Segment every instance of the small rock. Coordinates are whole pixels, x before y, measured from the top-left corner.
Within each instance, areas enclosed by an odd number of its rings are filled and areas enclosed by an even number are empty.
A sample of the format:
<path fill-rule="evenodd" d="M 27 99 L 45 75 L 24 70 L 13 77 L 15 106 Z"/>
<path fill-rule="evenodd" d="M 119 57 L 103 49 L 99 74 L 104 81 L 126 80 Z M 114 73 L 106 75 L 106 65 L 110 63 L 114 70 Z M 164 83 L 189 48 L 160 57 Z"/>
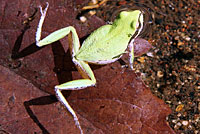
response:
<path fill-rule="evenodd" d="M 80 19 L 80 21 L 84 23 L 85 21 L 86 23 L 87 18 L 85 16 L 81 16 Z"/>
<path fill-rule="evenodd" d="M 185 44 L 182 42 L 177 42 L 179 43 L 176 45 L 180 46 Z"/>
<path fill-rule="evenodd" d="M 187 36 L 185 38 L 186 41 L 190 41 L 191 38 Z"/>
<path fill-rule="evenodd" d="M 182 110 L 184 106 L 185 105 L 181 104 L 177 106 L 176 109 L 177 112 Z"/>
<path fill-rule="evenodd" d="M 178 121 L 174 119 L 174 120 L 171 121 L 174 123 L 176 123 Z"/>
<path fill-rule="evenodd" d="M 178 40 L 179 40 L 179 36 L 177 36 L 173 39 Z"/>
<path fill-rule="evenodd" d="M 188 121 L 182 121 L 182 123 L 185 127 L 186 126 L 188 125 Z"/>
<path fill-rule="evenodd" d="M 153 53 L 151 52 L 147 52 L 147 54 L 146 55 L 150 57 L 154 57 Z"/>
<path fill-rule="evenodd" d="M 163 77 L 164 73 L 163 75 L 163 72 L 159 71 L 158 70 L 157 75 L 159 78 Z"/>
<path fill-rule="evenodd" d="M 181 117 L 182 115 L 183 114 L 179 113 L 178 112 L 177 117 Z"/>
<path fill-rule="evenodd" d="M 145 61 L 145 57 L 141 57 L 137 59 L 139 62 L 144 63 Z"/>
<path fill-rule="evenodd" d="M 91 16 L 96 14 L 96 11 L 95 10 L 91 10 L 90 12 L 89 10 L 89 13 Z"/>

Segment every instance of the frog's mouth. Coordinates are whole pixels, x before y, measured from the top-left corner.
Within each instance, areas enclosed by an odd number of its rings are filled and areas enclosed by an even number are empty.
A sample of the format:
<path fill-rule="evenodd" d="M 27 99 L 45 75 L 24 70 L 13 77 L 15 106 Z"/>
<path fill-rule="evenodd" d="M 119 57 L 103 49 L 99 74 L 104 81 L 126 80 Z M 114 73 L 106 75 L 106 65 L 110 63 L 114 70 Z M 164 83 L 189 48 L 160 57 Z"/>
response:
<path fill-rule="evenodd" d="M 131 6 L 127 5 L 126 7 L 123 7 L 117 10 L 113 13 L 111 17 L 111 21 L 113 22 L 118 14 L 122 11 L 140 10 L 142 14 L 143 18 L 143 27 L 138 36 L 138 37 L 142 37 L 141 38 L 146 36 L 150 33 L 151 27 L 152 22 L 153 24 L 153 18 L 151 14 L 152 9 L 150 8 L 146 5 L 139 3 L 135 3 L 135 6 Z M 140 28 L 142 24 L 139 24 L 136 32 L 132 37 L 133 38 L 137 35 L 138 31 Z M 141 17 L 141 14 L 140 15 Z"/>

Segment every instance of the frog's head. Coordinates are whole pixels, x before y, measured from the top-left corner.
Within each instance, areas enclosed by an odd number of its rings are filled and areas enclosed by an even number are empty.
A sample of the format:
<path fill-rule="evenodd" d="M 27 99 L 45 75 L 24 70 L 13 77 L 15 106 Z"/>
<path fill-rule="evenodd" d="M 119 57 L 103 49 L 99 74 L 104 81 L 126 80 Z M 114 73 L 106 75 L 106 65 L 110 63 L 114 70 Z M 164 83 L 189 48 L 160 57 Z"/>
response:
<path fill-rule="evenodd" d="M 131 29 L 135 31 L 133 32 L 137 31 L 139 34 L 143 28 L 144 19 L 142 11 L 138 10 L 133 10 L 135 11 L 124 11 L 120 12 L 120 13 L 117 19 L 118 23 L 119 23 L 125 27 L 127 29 Z"/>
<path fill-rule="evenodd" d="M 120 13 L 120 17 L 123 21 L 124 18 L 126 20 L 126 24 L 127 23 L 134 29 L 138 29 L 140 25 L 141 26 L 144 22 L 143 21 L 143 13 L 139 10 L 135 10 L 133 11 L 123 11 Z"/>

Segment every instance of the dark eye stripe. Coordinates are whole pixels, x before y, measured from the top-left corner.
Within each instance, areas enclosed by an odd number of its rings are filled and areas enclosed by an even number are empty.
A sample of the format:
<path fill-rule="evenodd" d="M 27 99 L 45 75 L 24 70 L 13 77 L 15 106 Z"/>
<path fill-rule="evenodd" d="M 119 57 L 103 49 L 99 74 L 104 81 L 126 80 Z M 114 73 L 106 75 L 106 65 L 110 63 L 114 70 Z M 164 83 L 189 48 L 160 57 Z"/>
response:
<path fill-rule="evenodd" d="M 144 27 L 143 26 L 143 25 L 140 21 L 140 17 L 144 15 L 141 13 L 140 14 L 138 19 L 139 25 L 131 39 L 131 40 L 135 38 L 137 35 L 138 37 Z M 143 21 L 143 23 L 144 23 L 144 22 Z M 139 32 L 140 32 L 140 33 L 139 34 Z"/>

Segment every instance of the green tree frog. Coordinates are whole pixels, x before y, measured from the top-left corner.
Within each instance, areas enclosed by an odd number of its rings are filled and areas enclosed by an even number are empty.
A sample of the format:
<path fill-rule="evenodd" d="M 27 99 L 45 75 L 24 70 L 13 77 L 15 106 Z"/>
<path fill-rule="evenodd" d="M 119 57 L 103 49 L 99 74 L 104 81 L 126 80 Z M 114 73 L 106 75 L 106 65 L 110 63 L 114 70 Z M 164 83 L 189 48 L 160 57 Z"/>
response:
<path fill-rule="evenodd" d="M 69 34 L 71 38 L 71 42 L 69 46 L 72 56 L 72 60 L 83 78 L 84 79 L 75 80 L 64 83 L 60 85 L 55 86 L 56 95 L 58 99 L 68 110 L 73 116 L 75 123 L 80 130 L 82 134 L 84 133 L 79 122 L 78 118 L 76 114 L 67 101 L 63 95 L 61 91 L 64 90 L 77 90 L 96 85 L 96 80 L 94 75 L 88 63 L 99 64 L 106 64 L 114 62 L 120 58 L 126 51 L 128 47 L 129 54 L 130 58 L 129 62 L 130 64 L 130 68 L 133 69 L 134 52 L 134 48 L 133 43 L 135 38 L 139 35 L 143 28 L 143 21 L 144 19 L 142 11 L 138 10 L 130 11 L 124 11 L 120 12 L 118 16 L 114 21 L 112 25 L 111 24 L 105 25 L 99 28 L 92 33 L 90 35 L 83 43 L 80 47 L 79 39 L 76 31 L 73 26 L 69 26 L 56 31 L 52 33 L 43 39 L 41 41 L 41 33 L 42 27 L 46 14 L 49 5 L 48 2 L 46 8 L 43 10 L 41 6 L 40 7 L 41 17 L 38 26 L 36 34 L 36 45 L 40 47 L 50 44 L 63 38 Z M 133 37 L 134 34 L 134 39 Z"/>

